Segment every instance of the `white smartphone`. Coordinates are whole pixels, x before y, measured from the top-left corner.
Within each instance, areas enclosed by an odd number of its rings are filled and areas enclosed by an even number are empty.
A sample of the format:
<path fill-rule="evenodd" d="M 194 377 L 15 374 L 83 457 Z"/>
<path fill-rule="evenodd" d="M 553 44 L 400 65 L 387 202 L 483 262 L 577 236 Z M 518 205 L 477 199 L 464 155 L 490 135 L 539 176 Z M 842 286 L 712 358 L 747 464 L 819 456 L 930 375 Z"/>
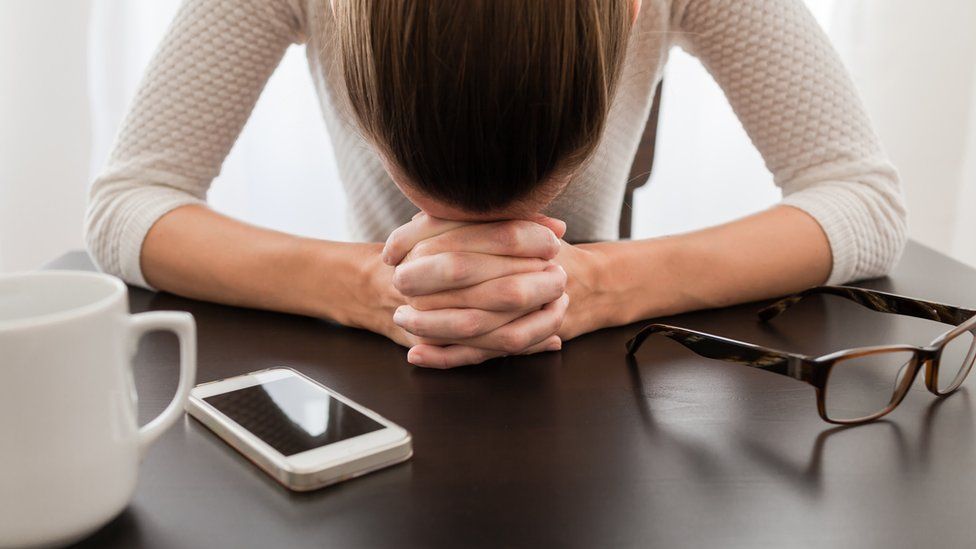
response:
<path fill-rule="evenodd" d="M 313 490 L 407 460 L 412 456 L 411 436 L 407 431 L 376 413 L 359 405 L 290 368 L 278 367 L 202 384 L 192 389 L 186 411 L 287 488 L 299 491 Z"/>

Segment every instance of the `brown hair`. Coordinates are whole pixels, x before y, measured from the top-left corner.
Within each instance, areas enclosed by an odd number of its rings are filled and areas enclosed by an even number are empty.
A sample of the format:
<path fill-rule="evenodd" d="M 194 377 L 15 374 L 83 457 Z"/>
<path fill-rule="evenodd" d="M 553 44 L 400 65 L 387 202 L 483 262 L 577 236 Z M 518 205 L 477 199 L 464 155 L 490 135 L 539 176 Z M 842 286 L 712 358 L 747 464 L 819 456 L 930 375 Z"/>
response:
<path fill-rule="evenodd" d="M 493 211 L 523 197 L 550 177 L 569 175 L 593 152 L 599 142 L 622 65 L 632 19 L 633 0 L 335 0 L 340 56 L 351 110 L 362 131 L 415 187 L 432 197 L 477 213 Z"/>

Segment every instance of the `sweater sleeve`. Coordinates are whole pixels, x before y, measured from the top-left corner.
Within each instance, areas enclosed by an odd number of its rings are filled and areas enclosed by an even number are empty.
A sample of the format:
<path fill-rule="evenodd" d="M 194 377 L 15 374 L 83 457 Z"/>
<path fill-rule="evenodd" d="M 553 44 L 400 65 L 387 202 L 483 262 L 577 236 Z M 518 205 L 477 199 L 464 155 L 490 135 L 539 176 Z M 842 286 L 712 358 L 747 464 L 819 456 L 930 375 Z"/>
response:
<path fill-rule="evenodd" d="M 720 86 L 784 194 L 782 203 L 801 209 L 818 221 L 829 240 L 833 261 L 828 283 L 834 284 L 886 274 L 899 259 L 906 240 L 906 212 L 896 172 L 883 151 L 848 74 L 823 31 L 800 0 L 674 0 L 671 23 L 680 46 L 699 58 Z"/>
<path fill-rule="evenodd" d="M 287 0 L 187 0 L 180 8 L 148 68 L 118 134 L 107 165 L 91 185 L 86 222 L 86 240 L 91 255 L 100 269 L 136 285 L 148 287 L 140 266 L 141 247 L 148 230 L 162 216 L 178 206 L 205 202 L 207 190 L 247 119 L 264 86 L 290 44 L 302 40 L 301 9 Z"/>

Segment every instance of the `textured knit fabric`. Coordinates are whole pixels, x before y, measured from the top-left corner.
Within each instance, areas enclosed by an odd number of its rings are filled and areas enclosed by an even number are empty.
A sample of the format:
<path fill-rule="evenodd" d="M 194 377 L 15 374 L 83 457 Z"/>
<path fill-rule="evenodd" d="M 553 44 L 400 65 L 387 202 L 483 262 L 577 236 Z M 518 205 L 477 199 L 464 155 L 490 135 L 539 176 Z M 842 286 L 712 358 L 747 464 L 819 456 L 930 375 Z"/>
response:
<path fill-rule="evenodd" d="M 591 159 L 547 212 L 568 222 L 567 240 L 615 240 L 626 180 L 669 49 L 675 44 L 701 59 L 721 87 L 784 194 L 784 203 L 809 212 L 825 230 L 834 257 L 829 283 L 885 274 L 899 257 L 906 238 L 905 213 L 896 173 L 880 146 L 845 69 L 820 28 L 800 0 L 645 0 L 631 39 L 620 84 L 601 143 Z M 248 117 L 262 89 L 290 43 L 304 43 L 348 200 L 350 231 L 356 240 L 381 241 L 418 210 L 398 192 L 370 145 L 359 136 L 342 107 L 342 84 L 334 38 L 335 23 L 328 0 L 188 0 L 181 8 L 155 56 L 122 127 L 108 165 L 93 184 L 87 224 L 88 246 L 100 268 L 136 285 L 148 286 L 140 267 L 140 250 L 146 233 L 161 216 L 179 206 L 205 202 L 207 190 Z"/>

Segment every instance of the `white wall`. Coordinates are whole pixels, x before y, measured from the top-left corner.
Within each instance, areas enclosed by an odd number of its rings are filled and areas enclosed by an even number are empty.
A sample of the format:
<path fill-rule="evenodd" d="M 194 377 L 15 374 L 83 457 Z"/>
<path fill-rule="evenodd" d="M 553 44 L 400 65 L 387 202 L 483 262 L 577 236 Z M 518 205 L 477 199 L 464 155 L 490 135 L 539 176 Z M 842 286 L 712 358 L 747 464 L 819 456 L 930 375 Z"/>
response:
<path fill-rule="evenodd" d="M 1 0 L 0 5 L 0 151 L 0 272 L 33 268 L 69 249 L 83 247 L 82 231 L 90 151 L 90 130 L 86 68 L 87 25 L 90 0 Z"/>
<path fill-rule="evenodd" d="M 207 201 L 217 210 L 255 224 L 301 235 L 338 240 L 347 238 L 345 223 L 345 199 L 336 171 L 332 148 L 321 116 L 303 47 L 293 46 L 289 50 L 266 86 L 254 110 L 209 192 Z M 94 0 L 90 28 L 89 64 L 93 119 L 92 178 L 100 171 L 111 149 L 117 129 L 138 86 L 145 68 L 180 4 L 180 0 Z"/>
<path fill-rule="evenodd" d="M 665 72 L 665 83 L 659 124 L 656 157 L 651 180 L 634 194 L 633 236 L 637 238 L 657 236 L 692 230 L 732 220 L 769 207 L 782 197 L 757 150 L 753 146 L 721 90 L 697 59 L 677 48 L 672 50 Z M 830 30 L 838 0 L 805 0 L 808 6 L 822 26 Z"/>
<path fill-rule="evenodd" d="M 698 60 L 675 48 L 666 67 L 655 159 L 651 180 L 635 193 L 633 221 L 633 238 L 642 238 L 688 231 L 731 220 L 766 208 L 778 201 L 781 195 L 757 150 L 752 145 L 718 85 L 712 80 Z"/>
<path fill-rule="evenodd" d="M 834 18 L 834 39 L 858 86 L 877 131 L 893 161 L 900 171 L 909 208 L 909 229 L 912 238 L 976 266 L 976 94 L 976 3 L 972 0 L 943 0 L 924 2 L 913 0 L 859 0 L 839 3 Z"/>

